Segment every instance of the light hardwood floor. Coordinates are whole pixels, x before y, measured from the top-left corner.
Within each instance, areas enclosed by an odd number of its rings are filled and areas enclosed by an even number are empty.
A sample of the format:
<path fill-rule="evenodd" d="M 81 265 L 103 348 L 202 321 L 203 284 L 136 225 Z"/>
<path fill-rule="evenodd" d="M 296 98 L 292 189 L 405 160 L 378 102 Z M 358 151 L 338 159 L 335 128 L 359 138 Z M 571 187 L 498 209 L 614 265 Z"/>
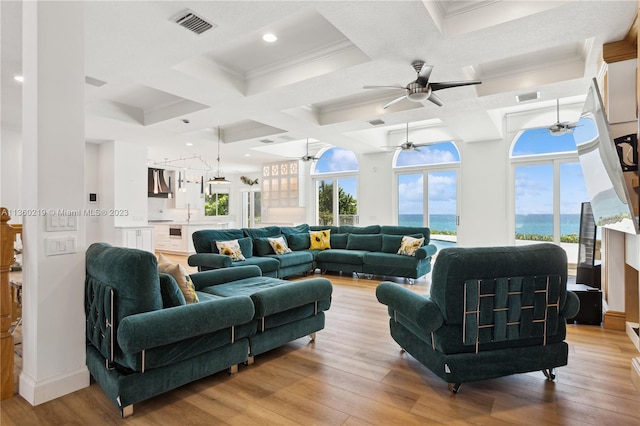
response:
<path fill-rule="evenodd" d="M 345 425 L 479 424 L 640 425 L 640 395 L 630 382 L 630 362 L 637 352 L 625 334 L 587 325 L 570 325 L 567 332 L 570 351 L 568 366 L 557 369 L 556 382 L 547 382 L 541 372 L 516 375 L 463 385 L 457 395 L 450 394 L 446 384 L 407 354 L 402 353 L 389 334 L 386 310 L 375 298 L 375 287 L 382 278 L 367 279 L 327 274 L 334 285 L 333 303 L 326 316 L 326 328 L 318 333 L 315 343 L 303 338 L 257 357 L 253 366 L 240 366 L 239 372 L 232 376 L 222 372 L 135 405 L 133 417 L 123 420 L 97 384 L 33 408 L 19 396 L 1 402 L 1 425 L 117 424 L 148 425 L 220 424 L 244 425 L 263 424 Z M 419 293 L 428 293 L 428 278 L 407 287 Z"/>

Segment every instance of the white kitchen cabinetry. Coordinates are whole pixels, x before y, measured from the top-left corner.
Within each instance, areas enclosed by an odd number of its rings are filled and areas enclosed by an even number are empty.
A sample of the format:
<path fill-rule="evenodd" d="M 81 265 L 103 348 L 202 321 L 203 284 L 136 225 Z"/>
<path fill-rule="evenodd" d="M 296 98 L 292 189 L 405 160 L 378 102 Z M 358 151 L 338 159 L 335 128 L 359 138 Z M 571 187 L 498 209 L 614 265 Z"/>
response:
<path fill-rule="evenodd" d="M 187 240 L 183 232 L 183 225 L 155 225 L 155 249 L 159 251 L 163 251 L 181 253 L 187 252 Z"/>
<path fill-rule="evenodd" d="M 140 249 L 154 253 L 154 228 L 150 226 L 143 226 L 141 227 L 116 227 L 115 230 L 116 245 L 123 247 Z"/>

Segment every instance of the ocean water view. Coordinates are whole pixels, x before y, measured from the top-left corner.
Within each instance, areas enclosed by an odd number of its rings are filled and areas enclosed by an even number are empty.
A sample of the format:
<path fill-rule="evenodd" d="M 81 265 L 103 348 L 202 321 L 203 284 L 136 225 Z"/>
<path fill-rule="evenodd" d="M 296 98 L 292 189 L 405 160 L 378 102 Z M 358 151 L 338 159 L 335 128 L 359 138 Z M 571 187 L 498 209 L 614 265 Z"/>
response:
<path fill-rule="evenodd" d="M 524 215 L 516 214 L 515 232 L 518 234 L 552 236 L 553 234 L 553 214 L 532 214 Z M 456 215 L 452 214 L 432 214 L 430 217 L 430 228 L 434 234 L 443 233 L 456 233 Z M 561 235 L 579 234 L 580 218 L 580 213 L 577 214 L 564 214 L 560 215 L 560 231 Z M 423 214 L 399 214 L 399 225 L 410 226 L 423 226 Z"/>

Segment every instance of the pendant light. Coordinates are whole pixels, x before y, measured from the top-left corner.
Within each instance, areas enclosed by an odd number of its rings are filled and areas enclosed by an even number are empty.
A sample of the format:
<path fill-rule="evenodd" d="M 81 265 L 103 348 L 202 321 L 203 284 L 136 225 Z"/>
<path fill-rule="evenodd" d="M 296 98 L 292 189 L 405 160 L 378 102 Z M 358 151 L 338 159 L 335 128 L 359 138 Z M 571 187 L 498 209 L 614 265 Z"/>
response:
<path fill-rule="evenodd" d="M 218 151 L 217 160 L 218 168 L 216 176 L 212 179 L 209 179 L 206 183 L 210 185 L 212 184 L 216 185 L 225 184 L 230 184 L 230 181 L 226 180 L 226 178 L 225 177 L 220 175 L 220 145 L 221 141 L 220 134 L 220 128 L 218 125 L 217 134 Z"/>

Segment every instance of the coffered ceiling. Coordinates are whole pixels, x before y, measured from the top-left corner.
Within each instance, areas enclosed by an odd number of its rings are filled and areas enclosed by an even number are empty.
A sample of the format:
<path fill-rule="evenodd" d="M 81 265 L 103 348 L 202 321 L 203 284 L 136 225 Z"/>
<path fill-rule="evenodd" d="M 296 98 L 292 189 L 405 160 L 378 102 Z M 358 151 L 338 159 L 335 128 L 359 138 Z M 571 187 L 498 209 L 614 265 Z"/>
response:
<path fill-rule="evenodd" d="M 558 97 L 568 103 L 585 95 L 589 80 L 598 74 L 603 43 L 623 39 L 637 11 L 637 0 L 615 1 L 422 1 L 128 1 L 89 1 L 85 3 L 86 87 L 86 136 L 88 141 L 123 140 L 148 145 L 150 162 L 183 157 L 215 163 L 218 126 L 222 140 L 221 157 L 225 173 L 256 171 L 261 163 L 305 155 L 307 138 L 312 138 L 311 155 L 326 146 L 342 146 L 360 154 L 386 151 L 384 145 L 395 146 L 407 122 L 422 131 L 411 138 L 415 142 L 450 139 L 466 143 L 503 138 L 501 117 L 514 110 L 539 109 L 547 115 Z M 21 72 L 20 49 L 21 4 L 16 1 L 2 2 L 2 126 L 20 129 L 20 87 L 11 77 Z M 418 58 L 434 66 L 430 81 L 482 80 L 483 84 L 438 91 L 445 106 L 404 100 L 385 110 L 380 107 L 404 92 L 362 89 L 366 85 L 406 85 L 417 77 L 410 63 Z M 199 35 L 175 22 L 177 18 L 191 13 L 211 24 L 211 28 Z M 539 90 L 540 99 L 518 105 L 515 95 Z M 262 38 L 267 32 L 277 36 L 277 41 L 269 43 Z"/>

